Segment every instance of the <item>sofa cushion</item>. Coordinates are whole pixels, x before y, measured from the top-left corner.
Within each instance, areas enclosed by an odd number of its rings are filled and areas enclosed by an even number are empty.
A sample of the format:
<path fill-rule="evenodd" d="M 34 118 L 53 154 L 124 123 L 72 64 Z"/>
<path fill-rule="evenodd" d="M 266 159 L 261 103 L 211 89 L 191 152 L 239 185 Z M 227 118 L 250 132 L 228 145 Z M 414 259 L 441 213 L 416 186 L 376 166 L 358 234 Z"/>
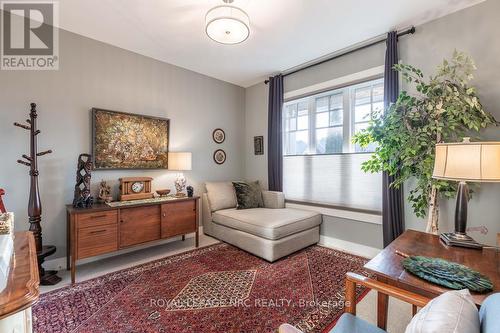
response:
<path fill-rule="evenodd" d="M 486 298 L 482 304 L 479 312 L 481 325 L 481 333 L 496 333 L 500 332 L 500 317 L 499 313 L 500 305 L 500 293 L 496 293 L 491 295 Z"/>
<path fill-rule="evenodd" d="M 252 182 L 248 182 L 238 181 L 236 182 L 232 182 L 235 190 L 237 202 L 237 209 L 241 209 L 260 208 L 264 207 L 262 195 L 262 190 L 258 181 Z"/>
<path fill-rule="evenodd" d="M 321 215 L 317 213 L 313 212 L 289 208 L 279 209 L 253 208 L 243 210 L 231 209 L 227 209 L 214 212 L 212 218 L 215 223 L 252 234 L 261 237 L 272 240 L 276 240 L 317 226 L 321 224 Z"/>
<path fill-rule="evenodd" d="M 465 290 L 449 291 L 444 293 L 432 300 L 415 315 L 407 327 L 405 333 L 480 333 L 480 324 L 478 311 L 470 293 L 466 288 Z"/>
<path fill-rule="evenodd" d="M 215 211 L 223 209 L 235 208 L 237 204 L 235 192 L 232 182 L 207 182 L 206 185 L 207 193 L 211 211 Z"/>

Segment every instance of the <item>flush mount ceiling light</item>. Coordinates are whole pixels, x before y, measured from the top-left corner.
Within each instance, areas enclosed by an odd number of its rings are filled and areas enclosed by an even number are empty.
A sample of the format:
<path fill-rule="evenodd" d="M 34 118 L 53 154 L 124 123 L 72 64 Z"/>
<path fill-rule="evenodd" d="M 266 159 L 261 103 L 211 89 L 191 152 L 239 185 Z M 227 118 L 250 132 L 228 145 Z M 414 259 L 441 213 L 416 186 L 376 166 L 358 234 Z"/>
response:
<path fill-rule="evenodd" d="M 222 0 L 225 4 L 213 8 L 206 13 L 206 33 L 214 41 L 224 44 L 237 44 L 246 40 L 250 36 L 249 19 L 247 14 L 240 8 L 230 5 L 235 0 Z"/>

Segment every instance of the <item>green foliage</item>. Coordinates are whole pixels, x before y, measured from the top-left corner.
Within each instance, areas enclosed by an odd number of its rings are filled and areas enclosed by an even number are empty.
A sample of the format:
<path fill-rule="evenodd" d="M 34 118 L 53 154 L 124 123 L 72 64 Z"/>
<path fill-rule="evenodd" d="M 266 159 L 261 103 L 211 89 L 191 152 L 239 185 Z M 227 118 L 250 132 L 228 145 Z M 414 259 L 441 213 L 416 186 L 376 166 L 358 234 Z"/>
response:
<path fill-rule="evenodd" d="M 484 111 L 474 88 L 468 85 L 473 78 L 472 73 L 476 68 L 472 59 L 463 53 L 455 51 L 451 60 L 445 60 L 437 69 L 436 75 L 425 80 L 422 71 L 410 65 L 398 64 L 393 67 L 399 71 L 406 82 L 415 87 L 417 94 L 411 95 L 405 91 L 401 92 L 396 103 L 392 104 L 386 111 L 375 114 L 367 130 L 361 132 L 354 137 L 353 142 L 365 147 L 371 143 L 376 143 L 377 147 L 371 159 L 362 164 L 362 170 L 366 172 L 377 172 L 386 171 L 396 179 L 390 186 L 398 187 L 412 176 L 416 179 L 416 187 L 410 191 L 408 198 L 417 217 L 425 217 L 428 208 L 430 191 L 434 184 L 442 197 L 450 198 L 455 196 L 456 183 L 432 179 L 435 150 L 435 144 L 439 142 L 459 142 L 466 136 L 477 136 L 480 130 L 497 123 L 492 115 Z"/>

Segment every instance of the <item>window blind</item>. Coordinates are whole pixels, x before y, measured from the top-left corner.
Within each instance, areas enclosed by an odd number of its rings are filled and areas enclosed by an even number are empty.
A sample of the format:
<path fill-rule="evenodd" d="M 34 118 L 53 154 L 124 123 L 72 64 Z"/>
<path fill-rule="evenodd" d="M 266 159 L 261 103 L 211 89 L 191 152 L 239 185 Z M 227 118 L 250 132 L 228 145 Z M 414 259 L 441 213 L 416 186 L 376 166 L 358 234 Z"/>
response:
<path fill-rule="evenodd" d="M 370 153 L 355 153 L 353 154 L 311 155 L 289 156 L 283 156 L 284 191 L 287 200 L 326 205 L 341 208 L 366 211 L 379 213 L 382 209 L 382 174 L 365 173 L 361 169 L 361 164 L 370 158 Z"/>

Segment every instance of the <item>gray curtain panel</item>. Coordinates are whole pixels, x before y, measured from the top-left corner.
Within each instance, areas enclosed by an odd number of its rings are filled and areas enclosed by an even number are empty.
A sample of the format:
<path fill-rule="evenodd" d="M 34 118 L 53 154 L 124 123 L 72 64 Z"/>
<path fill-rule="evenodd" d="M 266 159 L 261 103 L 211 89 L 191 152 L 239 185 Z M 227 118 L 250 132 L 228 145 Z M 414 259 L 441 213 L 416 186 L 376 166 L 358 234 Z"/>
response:
<path fill-rule="evenodd" d="M 274 191 L 283 191 L 283 154 L 282 131 L 282 111 L 284 95 L 283 84 L 283 75 L 278 75 L 269 78 L 269 92 L 268 115 L 268 178 L 269 190 Z"/>
<path fill-rule="evenodd" d="M 396 238 L 404 232 L 404 213 L 403 190 L 402 185 L 399 189 L 389 186 L 394 180 L 394 176 L 383 173 L 383 193 L 382 197 L 383 203 L 383 238 L 384 248 L 388 245 Z M 384 86 L 384 100 L 386 110 L 391 104 L 396 102 L 399 94 L 399 73 L 393 69 L 393 66 L 398 63 L 398 42 L 397 31 L 388 32 L 387 41 L 387 47 L 385 61 Z"/>

